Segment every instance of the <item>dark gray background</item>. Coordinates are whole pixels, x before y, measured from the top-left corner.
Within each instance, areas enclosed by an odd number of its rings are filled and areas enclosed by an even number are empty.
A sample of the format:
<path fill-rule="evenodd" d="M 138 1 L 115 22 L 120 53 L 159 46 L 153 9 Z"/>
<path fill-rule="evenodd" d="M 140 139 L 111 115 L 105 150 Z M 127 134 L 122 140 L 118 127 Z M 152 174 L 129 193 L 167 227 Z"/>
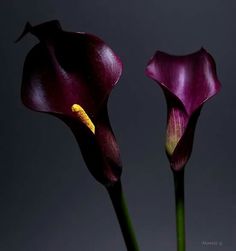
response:
<path fill-rule="evenodd" d="M 62 122 L 51 116 L 32 112 L 23 107 L 20 100 L 20 91 L 22 68 L 25 56 L 36 41 L 32 36 L 28 36 L 19 44 L 12 43 L 22 31 L 26 21 L 36 24 L 53 19 L 59 19 L 64 29 L 71 31 L 85 31 L 96 34 L 105 40 L 121 58 L 124 63 L 124 69 L 122 78 L 110 97 L 109 108 L 111 122 L 121 149 L 123 164 L 123 184 L 142 251 L 156 250 L 175 251 L 175 226 L 172 176 L 163 147 L 166 118 L 166 105 L 164 97 L 159 87 L 144 75 L 144 69 L 148 60 L 157 49 L 176 54 L 186 54 L 198 50 L 202 45 L 212 54 L 217 63 L 218 75 L 223 87 L 221 93 L 208 102 L 204 107 L 197 127 L 193 153 L 186 170 L 186 214 L 187 246 L 190 251 L 211 250 L 233 251 L 236 247 L 236 214 L 235 154 L 236 98 L 235 94 L 236 68 L 236 1 L 218 0 L 180 1 L 102 0 L 97 1 L 61 0 L 1 0 L 0 5 L 1 40 L 0 44 L 1 100 L 1 131 L 0 206 L 0 251 L 52 251 L 105 250 L 120 251 L 126 249 L 111 204 L 103 187 L 94 180 L 85 166 L 72 133 Z M 217 246 L 202 245 L 203 241 L 218 241 Z"/>

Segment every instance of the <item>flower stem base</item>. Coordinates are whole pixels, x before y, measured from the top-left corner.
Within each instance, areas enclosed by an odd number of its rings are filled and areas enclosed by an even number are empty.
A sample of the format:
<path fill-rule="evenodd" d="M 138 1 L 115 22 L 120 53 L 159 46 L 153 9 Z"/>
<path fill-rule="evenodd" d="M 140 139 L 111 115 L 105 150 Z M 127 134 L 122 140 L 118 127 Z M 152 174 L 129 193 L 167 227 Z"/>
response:
<path fill-rule="evenodd" d="M 174 177 L 175 193 L 176 216 L 176 223 L 177 241 L 177 250 L 180 251 L 185 251 L 185 218 L 184 199 L 184 170 L 176 172 L 175 170 L 173 173 Z"/>
<path fill-rule="evenodd" d="M 122 188 L 121 182 L 119 180 L 114 186 L 110 187 L 107 188 L 110 197 L 117 216 L 121 229 L 126 245 L 128 251 L 139 251 L 138 243 L 137 242 L 134 231 L 128 211 Z"/>

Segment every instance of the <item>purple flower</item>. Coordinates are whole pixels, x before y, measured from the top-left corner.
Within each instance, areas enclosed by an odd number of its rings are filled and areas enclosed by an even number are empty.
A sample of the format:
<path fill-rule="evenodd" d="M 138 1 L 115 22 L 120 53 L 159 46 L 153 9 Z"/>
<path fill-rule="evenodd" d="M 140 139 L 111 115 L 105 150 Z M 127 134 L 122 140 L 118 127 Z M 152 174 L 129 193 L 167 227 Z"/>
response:
<path fill-rule="evenodd" d="M 93 35 L 85 33 L 66 32 L 62 30 L 58 21 L 51 21 L 32 27 L 28 22 L 23 33 L 18 40 L 28 33 L 35 35 L 41 41 L 33 47 L 27 56 L 24 64 L 22 84 L 22 100 L 25 105 L 32 110 L 51 114 L 63 120 L 72 130 L 80 146 L 83 157 L 91 173 L 98 181 L 107 186 L 111 185 L 119 181 L 121 173 L 121 165 L 119 149 L 110 125 L 107 109 L 107 102 L 111 91 L 118 81 L 122 71 L 122 63 L 115 53 L 99 38 Z"/>
<path fill-rule="evenodd" d="M 181 170 L 187 162 L 191 154 L 196 123 L 202 107 L 205 102 L 220 90 L 220 83 L 217 77 L 215 63 L 210 54 L 203 49 L 192 54 L 183 56 L 174 56 L 158 51 L 155 54 L 148 64 L 146 70 L 146 75 L 156 81 L 160 85 L 164 92 L 167 102 L 168 113 L 166 139 L 166 152 L 171 164 L 171 168 L 176 171 Z"/>

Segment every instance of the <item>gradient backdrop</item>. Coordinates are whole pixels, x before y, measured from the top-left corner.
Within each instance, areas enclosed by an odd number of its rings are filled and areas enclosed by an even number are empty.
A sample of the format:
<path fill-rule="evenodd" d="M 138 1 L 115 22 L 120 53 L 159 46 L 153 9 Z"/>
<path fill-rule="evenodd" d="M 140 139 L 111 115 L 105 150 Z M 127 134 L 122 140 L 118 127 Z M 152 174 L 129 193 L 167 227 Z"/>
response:
<path fill-rule="evenodd" d="M 202 45 L 212 54 L 217 63 L 218 75 L 223 87 L 221 93 L 207 103 L 202 111 L 197 128 L 193 153 L 186 170 L 186 212 L 187 250 L 196 251 L 234 251 L 236 247 L 236 187 L 235 144 L 236 112 L 236 2 L 232 0 L 193 1 L 125 0 L 116 1 L 106 0 L 93 1 L 71 0 L 66 1 L 60 0 L 0 0 L 0 18 L 1 38 L 0 47 L 1 97 L 0 150 L 0 251 L 126 251 L 113 209 L 104 188 L 94 180 L 86 168 L 72 133 L 61 121 L 51 116 L 32 112 L 23 107 L 20 100 L 20 92 L 22 69 L 25 56 L 37 40 L 29 35 L 17 44 L 12 43 L 22 31 L 26 21 L 30 21 L 33 25 L 52 19 L 60 19 L 63 29 L 71 31 L 86 31 L 97 35 L 104 39 L 123 60 L 124 68 L 122 78 L 110 97 L 109 111 L 112 124 L 121 149 L 124 169 L 122 177 L 130 211 L 142 251 L 175 251 L 175 228 L 173 187 L 172 176 L 163 147 L 166 118 L 166 105 L 164 97 L 158 85 L 144 75 L 144 69 L 147 62 L 157 49 L 176 54 L 186 54 L 198 50 Z M 215 242 L 215 246 L 206 242 Z"/>

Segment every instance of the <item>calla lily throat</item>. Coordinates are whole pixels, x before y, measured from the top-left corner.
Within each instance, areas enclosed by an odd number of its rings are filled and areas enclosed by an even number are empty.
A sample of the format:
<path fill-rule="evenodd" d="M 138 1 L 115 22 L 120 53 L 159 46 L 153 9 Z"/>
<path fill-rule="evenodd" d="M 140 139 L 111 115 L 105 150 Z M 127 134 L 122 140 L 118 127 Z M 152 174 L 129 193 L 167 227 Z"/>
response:
<path fill-rule="evenodd" d="M 172 108 L 169 113 L 169 118 L 167 123 L 166 136 L 166 149 L 168 156 L 171 156 L 173 153 L 179 141 L 183 135 L 186 127 L 186 115 L 181 111 L 177 108 Z"/>

